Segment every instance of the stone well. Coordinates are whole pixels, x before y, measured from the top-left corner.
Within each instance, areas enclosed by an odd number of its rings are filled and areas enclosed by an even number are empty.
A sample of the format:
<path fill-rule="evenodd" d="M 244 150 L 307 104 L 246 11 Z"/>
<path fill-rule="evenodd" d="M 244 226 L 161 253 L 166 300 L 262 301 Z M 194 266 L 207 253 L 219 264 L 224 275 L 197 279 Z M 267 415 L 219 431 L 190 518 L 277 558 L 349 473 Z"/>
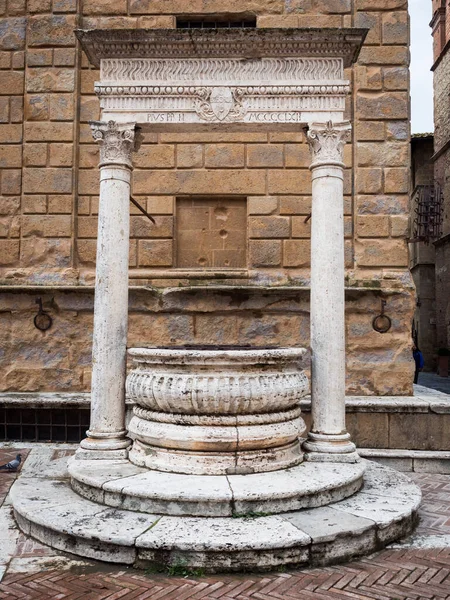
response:
<path fill-rule="evenodd" d="M 300 399 L 308 393 L 309 384 L 300 364 L 306 351 L 300 348 L 256 349 L 187 347 L 164 349 L 131 349 L 129 353 L 135 364 L 127 378 L 127 394 L 135 402 L 134 415 L 129 425 L 129 435 L 134 441 L 129 457 L 134 464 L 163 471 L 201 475 L 239 474 L 273 471 L 301 464 L 303 457 L 299 440 L 305 428 L 300 409 Z"/>

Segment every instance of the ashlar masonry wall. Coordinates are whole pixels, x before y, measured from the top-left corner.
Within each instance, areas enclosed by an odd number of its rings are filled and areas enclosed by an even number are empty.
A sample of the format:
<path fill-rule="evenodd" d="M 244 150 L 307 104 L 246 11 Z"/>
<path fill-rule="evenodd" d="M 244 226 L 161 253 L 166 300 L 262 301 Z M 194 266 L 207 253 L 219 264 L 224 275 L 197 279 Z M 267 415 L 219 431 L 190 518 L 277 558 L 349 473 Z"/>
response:
<path fill-rule="evenodd" d="M 356 394 L 409 394 L 413 390 L 410 333 L 415 294 L 408 268 L 409 163 L 409 32 L 406 0 L 111 0 L 28 0 L 2 0 L 0 30 L 0 164 L 1 170 L 0 231 L 0 272 L 3 289 L 0 319 L 6 338 L 1 384 L 5 390 L 89 390 L 99 177 L 98 152 L 88 122 L 101 117 L 93 86 L 100 74 L 81 52 L 72 31 L 77 28 L 173 28 L 178 18 L 256 16 L 258 27 L 368 27 L 370 31 L 356 66 L 345 74 L 353 86 L 345 116 L 354 123 L 353 140 L 346 148 L 345 202 L 348 374 L 348 392 Z M 133 290 L 130 297 L 130 346 L 140 343 L 169 345 L 187 343 L 308 345 L 311 184 L 309 151 L 301 132 L 216 133 L 147 133 L 134 160 L 133 197 L 155 217 L 156 226 L 131 206 L 130 285 L 147 285 L 147 289 Z M 202 263 L 204 253 L 195 251 L 191 260 L 196 269 L 181 279 L 173 276 L 173 268 L 186 267 L 177 250 L 182 229 L 179 208 L 218 202 L 222 218 L 208 227 L 213 250 L 222 251 L 221 258 Z M 203 267 L 244 268 L 243 278 L 200 278 L 198 269 Z M 38 296 L 55 321 L 48 332 L 40 332 L 32 324 Z M 374 332 L 371 321 L 380 311 L 382 297 L 387 300 L 386 310 L 394 325 L 387 334 Z M 234 203 L 243 199 L 246 215 L 231 222 Z"/>

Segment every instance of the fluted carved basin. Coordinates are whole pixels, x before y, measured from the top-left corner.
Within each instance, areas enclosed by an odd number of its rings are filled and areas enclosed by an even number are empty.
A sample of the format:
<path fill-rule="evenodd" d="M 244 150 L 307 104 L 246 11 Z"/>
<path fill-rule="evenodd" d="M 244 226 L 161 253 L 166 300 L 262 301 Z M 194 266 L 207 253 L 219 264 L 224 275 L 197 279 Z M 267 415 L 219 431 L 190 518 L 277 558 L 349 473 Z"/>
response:
<path fill-rule="evenodd" d="M 128 350 L 134 364 L 127 378 L 127 393 L 136 403 L 134 414 L 129 426 L 129 435 L 135 440 L 129 457 L 134 463 L 158 470 L 197 474 L 220 474 L 270 471 L 295 465 L 302 461 L 299 438 L 305 427 L 300 415 L 299 401 L 308 391 L 308 381 L 302 367 L 305 348 L 238 348 L 186 347 L 182 348 L 145 348 Z"/>

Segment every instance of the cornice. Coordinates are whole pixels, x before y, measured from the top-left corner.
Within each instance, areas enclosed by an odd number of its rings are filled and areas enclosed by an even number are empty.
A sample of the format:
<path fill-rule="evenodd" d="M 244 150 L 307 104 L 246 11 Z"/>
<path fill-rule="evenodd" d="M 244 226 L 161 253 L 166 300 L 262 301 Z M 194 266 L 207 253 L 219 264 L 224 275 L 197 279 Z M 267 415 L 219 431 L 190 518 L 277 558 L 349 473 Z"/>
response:
<path fill-rule="evenodd" d="M 187 58 L 239 58 L 237 59 L 303 57 L 342 58 L 346 68 L 352 65 L 357 59 L 368 30 L 357 28 L 298 28 L 294 29 L 274 28 L 261 29 L 138 29 L 76 30 L 75 33 L 92 64 L 99 67 L 101 59 L 122 58 L 162 58 L 166 59 Z"/>

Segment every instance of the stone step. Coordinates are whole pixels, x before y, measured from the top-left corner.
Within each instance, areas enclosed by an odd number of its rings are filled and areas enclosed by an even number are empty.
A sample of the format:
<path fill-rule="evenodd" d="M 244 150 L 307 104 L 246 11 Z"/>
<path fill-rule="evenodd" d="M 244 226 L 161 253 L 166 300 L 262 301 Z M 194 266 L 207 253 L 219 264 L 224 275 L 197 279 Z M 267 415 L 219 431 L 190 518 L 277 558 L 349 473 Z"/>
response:
<path fill-rule="evenodd" d="M 343 464 L 324 464 L 319 467 L 315 464 L 306 462 L 292 468 L 273 472 L 242 475 L 201 476 L 151 471 L 136 466 L 127 461 L 98 461 L 74 459 L 70 461 L 69 468 L 73 489 L 86 498 L 105 505 L 128 510 L 176 516 L 232 517 L 250 513 L 268 513 L 272 514 L 327 505 L 350 496 L 362 487 L 365 463 Z"/>
<path fill-rule="evenodd" d="M 25 469 L 10 491 L 17 522 L 24 533 L 56 549 L 87 557 L 114 563 L 123 563 L 139 567 L 181 565 L 187 568 L 209 571 L 269 570 L 282 565 L 325 565 L 370 553 L 408 534 L 413 530 L 421 497 L 420 489 L 404 475 L 381 465 L 366 462 L 363 489 L 349 498 L 323 507 L 263 516 L 255 514 L 239 517 L 188 517 L 166 516 L 108 507 L 81 497 L 71 489 L 67 476 L 56 470 L 36 474 Z"/>

